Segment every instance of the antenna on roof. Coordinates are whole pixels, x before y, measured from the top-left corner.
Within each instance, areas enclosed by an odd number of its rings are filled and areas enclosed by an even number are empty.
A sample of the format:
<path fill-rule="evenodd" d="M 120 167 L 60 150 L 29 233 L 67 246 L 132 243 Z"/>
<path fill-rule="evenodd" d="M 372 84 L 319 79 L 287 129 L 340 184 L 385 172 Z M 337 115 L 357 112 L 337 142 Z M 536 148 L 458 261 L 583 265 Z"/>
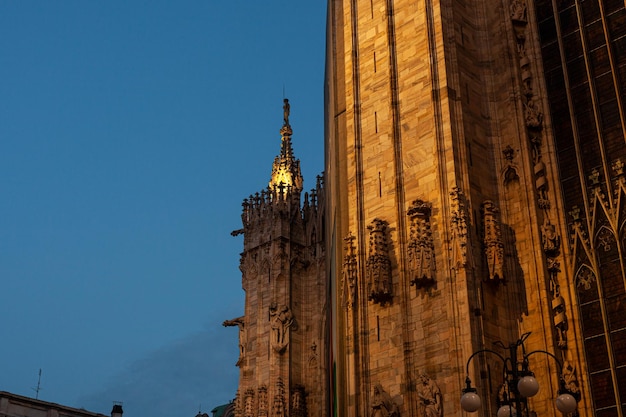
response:
<path fill-rule="evenodd" d="M 35 399 L 38 399 L 38 395 L 41 389 L 42 389 L 40 385 L 41 381 L 42 370 L 40 367 L 38 375 L 38 380 L 36 388 L 30 388 L 35 391 L 36 395 Z"/>

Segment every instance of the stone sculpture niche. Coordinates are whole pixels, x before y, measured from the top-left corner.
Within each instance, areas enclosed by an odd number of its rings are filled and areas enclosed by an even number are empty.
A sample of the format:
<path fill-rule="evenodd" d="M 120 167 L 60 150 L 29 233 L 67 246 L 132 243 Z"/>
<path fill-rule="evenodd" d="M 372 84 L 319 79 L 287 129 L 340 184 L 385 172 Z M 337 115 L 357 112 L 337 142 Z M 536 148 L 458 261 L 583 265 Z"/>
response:
<path fill-rule="evenodd" d="M 368 228 L 370 232 L 369 247 L 369 255 L 366 264 L 366 275 L 368 294 L 368 299 L 378 304 L 384 305 L 392 300 L 392 288 L 391 263 L 388 252 L 389 248 L 387 235 L 388 231 L 388 226 L 387 222 L 376 218 Z"/>
<path fill-rule="evenodd" d="M 371 406 L 371 417 L 400 417 L 399 407 L 393 399 L 390 394 L 385 391 L 380 383 L 377 383 L 373 389 L 373 394 Z"/>
<path fill-rule="evenodd" d="M 274 351 L 280 354 L 284 353 L 289 343 L 289 336 L 290 328 L 295 328 L 294 318 L 288 306 L 284 305 L 279 305 L 276 303 L 272 303 L 269 308 L 269 312 L 271 324 L 271 345 Z"/>
<path fill-rule="evenodd" d="M 441 391 L 437 383 L 425 374 L 420 374 L 416 390 L 418 397 L 419 417 L 443 417 L 443 399 Z"/>
<path fill-rule="evenodd" d="M 348 236 L 344 238 L 345 246 L 344 245 L 345 252 L 342 273 L 342 298 L 344 306 L 349 310 L 353 307 L 356 300 L 356 290 L 358 271 L 358 267 L 356 253 L 356 248 L 354 244 L 355 237 L 350 233 Z"/>
<path fill-rule="evenodd" d="M 504 246 L 502 240 L 500 223 L 497 217 L 499 210 L 492 201 L 488 200 L 482 203 L 484 247 L 488 272 L 488 281 L 493 282 L 500 282 L 504 281 Z"/>
<path fill-rule="evenodd" d="M 436 266 L 433 241 L 431 231 L 430 219 L 431 211 L 431 204 L 418 199 L 413 202 L 407 213 L 410 220 L 410 236 L 408 244 L 408 263 L 409 277 L 411 285 L 415 285 L 418 289 L 433 286 L 436 280 Z"/>

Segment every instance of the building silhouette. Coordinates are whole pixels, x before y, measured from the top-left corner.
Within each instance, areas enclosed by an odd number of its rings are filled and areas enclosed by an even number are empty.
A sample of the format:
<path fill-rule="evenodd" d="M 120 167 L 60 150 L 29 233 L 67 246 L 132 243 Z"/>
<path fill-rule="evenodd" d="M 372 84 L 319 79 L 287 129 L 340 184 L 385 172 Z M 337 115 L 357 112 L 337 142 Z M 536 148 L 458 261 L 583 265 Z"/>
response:
<path fill-rule="evenodd" d="M 108 417 L 110 416 L 85 410 L 31 398 L 3 391 L 0 391 L 0 417 Z M 113 406 L 111 412 L 110 417 L 118 417 L 122 417 L 123 413 L 122 403 L 116 402 Z"/>
<path fill-rule="evenodd" d="M 483 401 L 477 415 L 492 416 L 510 402 L 518 415 L 559 416 L 553 400 L 564 391 L 579 400 L 574 415 L 605 417 L 626 415 L 626 127 L 626 10 L 623 0 L 328 0 L 325 147 L 325 175 L 302 203 L 299 164 L 293 155 L 287 105 L 280 149 L 268 189 L 244 201 L 243 220 L 244 246 L 241 264 L 246 299 L 244 316 L 224 323 L 240 327 L 240 384 L 235 407 L 235 416 L 408 416 L 433 417 L 465 415 L 459 401 L 468 376 Z M 515 387 L 503 382 L 529 367 L 541 388 L 534 397 L 520 400 Z"/>

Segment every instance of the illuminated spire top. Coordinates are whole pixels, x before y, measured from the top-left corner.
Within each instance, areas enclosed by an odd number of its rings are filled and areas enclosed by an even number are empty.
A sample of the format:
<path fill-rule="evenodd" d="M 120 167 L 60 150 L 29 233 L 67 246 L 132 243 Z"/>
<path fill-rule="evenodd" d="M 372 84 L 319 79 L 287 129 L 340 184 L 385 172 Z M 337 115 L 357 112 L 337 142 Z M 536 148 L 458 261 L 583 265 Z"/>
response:
<path fill-rule="evenodd" d="M 303 186 L 303 180 L 300 169 L 300 161 L 294 158 L 291 142 L 292 129 L 289 123 L 290 105 L 288 99 L 284 99 L 283 111 L 284 115 L 284 123 L 280 130 L 281 136 L 281 148 L 280 155 L 275 158 L 273 165 L 271 180 L 268 187 L 281 194 L 288 191 L 301 193 Z"/>

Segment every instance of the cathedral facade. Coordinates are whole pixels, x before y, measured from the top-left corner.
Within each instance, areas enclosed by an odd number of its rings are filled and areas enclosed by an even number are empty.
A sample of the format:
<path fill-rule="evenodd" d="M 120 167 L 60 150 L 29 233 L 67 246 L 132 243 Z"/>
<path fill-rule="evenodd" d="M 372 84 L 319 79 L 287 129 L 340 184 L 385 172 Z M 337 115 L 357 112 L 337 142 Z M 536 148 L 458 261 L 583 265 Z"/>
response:
<path fill-rule="evenodd" d="M 246 296 L 245 315 L 224 323 L 240 328 L 240 379 L 235 415 L 240 416 L 440 417 L 468 415 L 468 404 L 477 416 L 626 416 L 626 8 L 622 0 L 328 0 L 326 80 L 325 169 L 314 190 L 304 196 L 298 160 L 293 153 L 287 101 L 280 147 L 268 188 L 244 201 L 243 217 L 244 250 L 241 259 L 242 281 Z M 528 377 L 538 382 L 540 390 L 532 395 L 516 383 Z M 464 396 L 481 399 L 480 406 L 459 401 Z M 573 410 L 562 406 L 565 396 L 575 401 Z"/>

